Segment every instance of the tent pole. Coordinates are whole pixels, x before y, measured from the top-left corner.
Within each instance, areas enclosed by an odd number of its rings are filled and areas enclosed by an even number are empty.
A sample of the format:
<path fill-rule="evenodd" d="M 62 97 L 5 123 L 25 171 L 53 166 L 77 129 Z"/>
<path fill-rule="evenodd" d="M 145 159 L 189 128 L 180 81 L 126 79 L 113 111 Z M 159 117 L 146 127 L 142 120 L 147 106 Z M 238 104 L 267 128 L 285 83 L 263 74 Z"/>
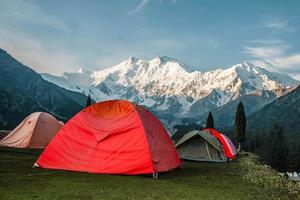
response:
<path fill-rule="evenodd" d="M 212 160 L 211 157 L 208 147 L 207 141 L 206 143 L 205 141 L 206 147 L 206 149 L 210 160 Z"/>

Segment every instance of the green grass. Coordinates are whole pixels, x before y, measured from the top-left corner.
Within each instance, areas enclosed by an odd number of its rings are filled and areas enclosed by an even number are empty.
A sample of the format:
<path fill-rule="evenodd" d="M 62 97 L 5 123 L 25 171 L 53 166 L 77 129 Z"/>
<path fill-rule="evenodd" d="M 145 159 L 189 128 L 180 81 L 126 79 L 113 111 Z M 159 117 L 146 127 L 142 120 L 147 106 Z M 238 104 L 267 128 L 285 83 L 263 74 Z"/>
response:
<path fill-rule="evenodd" d="M 290 183 L 277 176 L 276 173 L 257 164 L 257 158 L 251 154 L 242 156 L 235 161 L 227 164 L 209 163 L 199 163 L 187 162 L 182 165 L 182 167 L 171 172 L 159 175 L 159 180 L 155 180 L 150 176 L 129 176 L 113 175 L 93 174 L 51 170 L 39 169 L 33 169 L 32 166 L 40 153 L 40 151 L 0 148 L 0 199 L 60 199 L 64 200 L 71 199 L 158 199 L 168 199 L 172 200 L 177 199 L 222 199 L 226 200 L 237 199 L 297 199 L 299 194 L 297 188 L 299 185 Z M 272 180 L 276 177 L 278 177 L 277 182 L 268 181 L 268 177 Z M 286 184 L 272 186 L 279 181 Z M 256 174 L 257 170 L 261 173 Z"/>

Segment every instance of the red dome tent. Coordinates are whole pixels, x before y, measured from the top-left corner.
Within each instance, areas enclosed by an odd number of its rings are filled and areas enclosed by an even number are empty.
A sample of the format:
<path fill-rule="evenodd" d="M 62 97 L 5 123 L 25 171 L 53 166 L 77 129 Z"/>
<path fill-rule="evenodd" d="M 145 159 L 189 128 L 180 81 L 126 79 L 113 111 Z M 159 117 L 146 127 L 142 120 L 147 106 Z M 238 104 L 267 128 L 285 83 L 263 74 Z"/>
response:
<path fill-rule="evenodd" d="M 168 134 L 165 129 L 157 118 L 142 106 L 136 105 L 124 100 L 112 100 L 94 104 L 84 109 L 73 117 L 58 133 L 50 143 L 38 159 L 35 165 L 42 168 L 58 169 L 96 173 L 121 174 L 148 174 L 168 171 L 179 166 L 181 162 L 174 146 Z"/>
<path fill-rule="evenodd" d="M 228 137 L 220 133 L 214 129 L 210 128 L 209 128 L 205 130 L 209 130 L 211 133 L 213 135 L 220 141 L 224 149 L 224 152 L 227 158 L 230 159 L 234 159 L 236 156 L 237 152 L 235 147 L 231 141 Z"/>

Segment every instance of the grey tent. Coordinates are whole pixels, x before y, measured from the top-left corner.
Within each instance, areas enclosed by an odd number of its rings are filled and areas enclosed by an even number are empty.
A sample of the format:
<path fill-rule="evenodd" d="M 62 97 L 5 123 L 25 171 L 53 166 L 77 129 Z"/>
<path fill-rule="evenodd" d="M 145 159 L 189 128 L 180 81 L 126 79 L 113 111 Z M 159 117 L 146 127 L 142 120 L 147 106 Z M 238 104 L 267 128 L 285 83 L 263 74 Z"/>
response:
<path fill-rule="evenodd" d="M 175 145 L 182 159 L 196 161 L 222 162 L 226 162 L 228 160 L 227 159 L 224 153 L 223 148 L 221 144 L 218 139 L 207 130 L 199 131 L 196 130 L 189 132 L 182 137 Z"/>

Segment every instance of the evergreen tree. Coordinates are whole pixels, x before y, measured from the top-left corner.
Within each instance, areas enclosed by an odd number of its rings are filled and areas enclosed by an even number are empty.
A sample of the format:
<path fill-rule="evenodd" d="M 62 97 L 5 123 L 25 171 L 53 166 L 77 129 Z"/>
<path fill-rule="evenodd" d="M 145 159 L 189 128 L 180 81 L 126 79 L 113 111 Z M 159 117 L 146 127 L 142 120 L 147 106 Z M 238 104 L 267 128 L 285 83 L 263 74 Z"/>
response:
<path fill-rule="evenodd" d="M 260 148 L 257 149 L 255 153 L 257 153 L 257 155 L 259 155 L 263 162 L 264 162 L 269 165 L 271 165 L 272 158 L 272 154 L 273 154 L 271 147 L 270 149 L 272 138 L 272 134 L 269 132 L 267 132 L 263 131 L 260 135 L 261 144 Z"/>
<path fill-rule="evenodd" d="M 270 165 L 281 172 L 285 171 L 286 163 L 286 158 L 288 151 L 287 152 L 287 147 L 285 142 L 284 133 L 283 129 L 277 124 L 274 124 L 270 133 L 270 144 L 269 146 L 271 155 L 270 156 Z"/>
<path fill-rule="evenodd" d="M 86 103 L 86 107 L 89 107 L 87 106 L 91 105 L 91 98 L 89 93 Z"/>
<path fill-rule="evenodd" d="M 210 111 L 207 118 L 206 127 L 207 128 L 213 128 L 214 130 L 214 120 L 211 112 Z"/>
<path fill-rule="evenodd" d="M 242 144 L 245 140 L 246 126 L 246 118 L 244 110 L 244 107 L 241 101 L 238 105 L 235 118 L 235 126 L 234 139 L 235 141 L 238 145 L 238 151 L 242 150 L 241 149 L 241 142 Z"/>
<path fill-rule="evenodd" d="M 289 141 L 289 146 L 288 151 L 289 149 L 286 159 L 286 170 L 291 170 L 296 171 L 300 169 L 300 145 L 299 137 L 300 139 L 299 135 L 298 137 L 294 137 L 292 141 Z"/>

